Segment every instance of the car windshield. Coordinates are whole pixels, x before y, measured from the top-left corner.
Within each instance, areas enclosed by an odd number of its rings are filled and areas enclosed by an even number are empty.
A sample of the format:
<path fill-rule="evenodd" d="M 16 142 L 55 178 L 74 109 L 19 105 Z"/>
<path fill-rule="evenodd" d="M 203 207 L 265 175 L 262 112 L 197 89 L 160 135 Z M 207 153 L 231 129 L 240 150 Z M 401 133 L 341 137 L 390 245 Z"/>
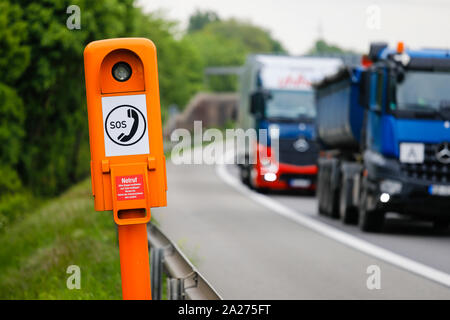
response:
<path fill-rule="evenodd" d="M 450 107 L 450 73 L 438 72 L 409 71 L 405 73 L 405 77 L 402 82 L 397 84 L 396 93 L 396 103 L 391 103 L 391 110 L 429 111 L 438 111 L 444 107 Z"/>
<path fill-rule="evenodd" d="M 270 97 L 266 101 L 265 117 L 269 119 L 282 119 L 295 120 L 301 118 L 313 118 L 316 116 L 316 112 L 313 91 L 283 91 L 271 91 Z"/>

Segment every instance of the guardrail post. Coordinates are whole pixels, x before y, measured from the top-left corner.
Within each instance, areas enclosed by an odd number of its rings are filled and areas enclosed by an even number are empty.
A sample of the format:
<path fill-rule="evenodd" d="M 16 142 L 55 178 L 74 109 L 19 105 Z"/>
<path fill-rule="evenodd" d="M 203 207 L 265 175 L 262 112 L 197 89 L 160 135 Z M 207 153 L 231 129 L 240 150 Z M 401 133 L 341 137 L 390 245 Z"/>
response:
<path fill-rule="evenodd" d="M 168 280 L 168 299 L 171 300 L 184 300 L 184 279 L 170 278 Z"/>
<path fill-rule="evenodd" d="M 162 278 L 164 250 L 163 248 L 159 248 L 153 247 L 151 250 L 151 268 L 150 270 L 151 274 L 152 298 L 155 300 L 162 300 Z"/>

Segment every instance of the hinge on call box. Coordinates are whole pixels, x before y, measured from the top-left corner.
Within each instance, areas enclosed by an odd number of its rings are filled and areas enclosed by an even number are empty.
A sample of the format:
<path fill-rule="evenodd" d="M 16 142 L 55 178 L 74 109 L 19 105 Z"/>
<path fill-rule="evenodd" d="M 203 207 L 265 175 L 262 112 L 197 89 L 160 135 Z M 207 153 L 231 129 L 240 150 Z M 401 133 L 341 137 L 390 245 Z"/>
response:
<path fill-rule="evenodd" d="M 148 164 L 148 170 L 150 171 L 154 171 L 156 168 L 156 161 L 155 157 L 150 156 L 147 158 Z M 109 160 L 102 160 L 102 173 L 110 173 L 110 164 Z"/>

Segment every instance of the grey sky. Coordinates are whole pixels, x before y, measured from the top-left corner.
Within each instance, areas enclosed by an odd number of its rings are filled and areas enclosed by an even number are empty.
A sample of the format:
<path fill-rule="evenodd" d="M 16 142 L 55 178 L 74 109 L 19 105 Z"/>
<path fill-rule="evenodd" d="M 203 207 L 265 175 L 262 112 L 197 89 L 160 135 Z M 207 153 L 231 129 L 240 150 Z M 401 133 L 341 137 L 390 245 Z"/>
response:
<path fill-rule="evenodd" d="M 246 20 L 269 29 L 276 38 L 293 54 L 301 54 L 311 47 L 320 32 L 326 40 L 344 47 L 357 50 L 361 52 L 366 52 L 371 41 L 382 40 L 394 45 L 399 41 L 404 41 L 406 45 L 413 48 L 428 47 L 450 48 L 450 0 L 317 0 L 310 1 L 298 0 L 138 0 L 138 4 L 148 11 L 163 9 L 167 17 L 181 22 L 182 27 L 186 27 L 189 16 L 196 8 L 214 10 L 223 18 L 235 17 Z M 377 25 L 373 5 L 378 6 L 380 14 L 380 29 L 367 27 Z"/>

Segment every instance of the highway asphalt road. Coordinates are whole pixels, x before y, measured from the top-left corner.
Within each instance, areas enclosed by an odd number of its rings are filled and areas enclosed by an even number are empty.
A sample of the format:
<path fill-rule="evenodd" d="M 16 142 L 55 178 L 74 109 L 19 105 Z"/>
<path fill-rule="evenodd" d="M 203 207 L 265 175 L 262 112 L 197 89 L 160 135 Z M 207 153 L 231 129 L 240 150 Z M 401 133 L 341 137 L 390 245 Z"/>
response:
<path fill-rule="evenodd" d="M 231 165 L 174 165 L 169 160 L 167 165 L 168 183 L 168 207 L 153 209 L 152 213 L 164 233 L 179 245 L 203 275 L 225 299 L 450 299 L 450 234 L 435 234 L 428 225 L 401 221 L 397 218 L 391 218 L 383 234 L 363 234 L 355 226 L 344 226 L 337 221 L 318 216 L 316 198 L 305 196 L 281 195 L 259 195 L 241 185 L 236 178 L 236 168 Z M 373 265 L 379 267 L 381 288 L 369 290 L 366 281 L 371 275 L 367 273 L 367 268 Z"/>

